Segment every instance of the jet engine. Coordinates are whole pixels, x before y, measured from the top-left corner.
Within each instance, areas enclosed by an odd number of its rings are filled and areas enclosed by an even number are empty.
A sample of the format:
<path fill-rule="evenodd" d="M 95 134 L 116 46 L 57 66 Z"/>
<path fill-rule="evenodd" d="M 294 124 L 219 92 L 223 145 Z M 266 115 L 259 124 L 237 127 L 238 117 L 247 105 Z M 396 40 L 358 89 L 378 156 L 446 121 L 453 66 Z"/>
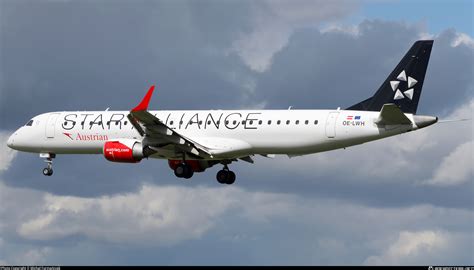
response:
<path fill-rule="evenodd" d="M 136 140 L 128 139 L 119 139 L 117 140 L 107 141 L 104 145 L 103 149 L 103 153 L 106 159 L 113 162 L 130 163 L 137 163 L 141 161 L 145 157 L 150 156 L 145 154 L 145 150 L 143 146 L 142 142 Z"/>

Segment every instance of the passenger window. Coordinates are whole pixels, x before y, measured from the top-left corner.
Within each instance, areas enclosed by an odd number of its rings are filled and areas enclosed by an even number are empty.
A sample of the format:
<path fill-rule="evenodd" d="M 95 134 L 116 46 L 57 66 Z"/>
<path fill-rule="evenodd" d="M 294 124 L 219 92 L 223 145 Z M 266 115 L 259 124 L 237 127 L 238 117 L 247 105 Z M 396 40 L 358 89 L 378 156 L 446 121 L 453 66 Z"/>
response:
<path fill-rule="evenodd" d="M 245 125 L 246 121 L 244 120 L 243 119 L 242 124 Z"/>
<path fill-rule="evenodd" d="M 233 122 L 234 126 L 235 125 L 237 121 L 235 119 Z"/>
<path fill-rule="evenodd" d="M 259 120 L 259 123 L 257 124 L 261 125 L 262 124 L 262 120 Z"/>
<path fill-rule="evenodd" d="M 308 119 L 307 121 L 306 119 L 305 124 L 308 125 L 309 123 Z"/>
<path fill-rule="evenodd" d="M 271 125 L 271 122 L 273 121 L 269 120 L 268 121 L 268 125 Z"/>
<path fill-rule="evenodd" d="M 253 120 L 250 120 L 249 124 L 252 125 L 253 124 Z"/>
<path fill-rule="evenodd" d="M 199 121 L 199 125 L 202 125 L 202 121 Z"/>
<path fill-rule="evenodd" d="M 316 126 L 318 124 L 318 120 L 315 120 L 314 123 Z"/>
<path fill-rule="evenodd" d="M 296 120 L 296 123 L 294 124 L 298 125 L 299 124 L 299 120 Z"/>
<path fill-rule="evenodd" d="M 170 125 L 173 125 L 174 122 L 172 121 L 170 121 Z"/>
<path fill-rule="evenodd" d="M 227 121 L 226 119 L 225 124 L 228 125 L 229 123 L 228 119 Z"/>
<path fill-rule="evenodd" d="M 207 121 L 207 125 L 210 125 L 211 123 L 211 121 Z"/>
<path fill-rule="evenodd" d="M 277 123 L 277 125 L 280 125 L 281 121 L 282 120 L 278 120 Z"/>
<path fill-rule="evenodd" d="M 128 122 L 126 121 L 125 120 L 124 125 L 127 125 Z"/>
<path fill-rule="evenodd" d="M 288 126 L 290 124 L 290 120 L 287 120 L 286 123 Z"/>

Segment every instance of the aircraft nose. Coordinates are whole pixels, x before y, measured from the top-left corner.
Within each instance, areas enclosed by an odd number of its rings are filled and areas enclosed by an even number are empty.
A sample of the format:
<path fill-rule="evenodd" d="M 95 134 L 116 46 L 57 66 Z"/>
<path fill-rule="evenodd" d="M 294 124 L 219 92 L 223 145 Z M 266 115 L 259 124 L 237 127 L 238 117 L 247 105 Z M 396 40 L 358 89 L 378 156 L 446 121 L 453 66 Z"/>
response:
<path fill-rule="evenodd" d="M 14 134 L 10 136 L 7 141 L 7 146 L 11 148 L 13 148 L 14 144 L 14 135 L 16 134 Z"/>

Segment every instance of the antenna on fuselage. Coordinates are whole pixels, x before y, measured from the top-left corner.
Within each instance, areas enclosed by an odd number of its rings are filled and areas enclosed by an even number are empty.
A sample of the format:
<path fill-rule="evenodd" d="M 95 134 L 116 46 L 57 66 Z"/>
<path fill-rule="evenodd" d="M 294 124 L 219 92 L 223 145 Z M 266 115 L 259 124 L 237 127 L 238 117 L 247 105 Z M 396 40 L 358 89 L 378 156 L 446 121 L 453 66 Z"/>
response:
<path fill-rule="evenodd" d="M 105 111 L 109 111 L 110 107 L 107 107 Z"/>
<path fill-rule="evenodd" d="M 292 106 L 289 106 L 288 110 L 291 110 L 292 108 Z"/>

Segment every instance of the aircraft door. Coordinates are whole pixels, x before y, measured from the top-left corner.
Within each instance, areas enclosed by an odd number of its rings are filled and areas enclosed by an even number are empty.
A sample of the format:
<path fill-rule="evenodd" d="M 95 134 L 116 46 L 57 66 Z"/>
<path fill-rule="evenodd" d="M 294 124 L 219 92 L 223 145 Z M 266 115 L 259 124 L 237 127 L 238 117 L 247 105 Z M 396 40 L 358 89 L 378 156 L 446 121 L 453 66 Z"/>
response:
<path fill-rule="evenodd" d="M 59 113 L 51 113 L 48 117 L 48 119 L 46 125 L 46 129 L 45 134 L 46 132 L 46 138 L 54 138 L 55 134 L 55 127 L 56 121 L 59 115 Z"/>
<path fill-rule="evenodd" d="M 330 112 L 327 118 L 326 123 L 325 132 L 326 130 L 326 136 L 329 138 L 335 138 L 336 136 L 336 121 L 339 114 L 339 112 Z"/>

